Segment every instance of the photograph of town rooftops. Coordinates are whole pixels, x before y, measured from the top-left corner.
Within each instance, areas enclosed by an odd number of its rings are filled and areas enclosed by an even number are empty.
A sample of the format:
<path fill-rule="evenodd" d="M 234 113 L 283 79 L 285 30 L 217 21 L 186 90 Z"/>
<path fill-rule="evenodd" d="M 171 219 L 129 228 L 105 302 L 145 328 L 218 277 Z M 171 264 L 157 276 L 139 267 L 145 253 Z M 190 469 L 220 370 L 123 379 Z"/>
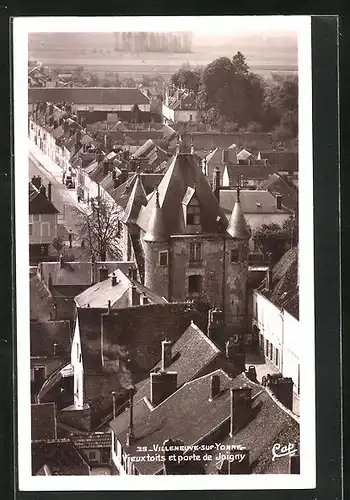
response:
<path fill-rule="evenodd" d="M 298 33 L 279 28 L 277 20 L 274 28 L 208 33 L 193 31 L 58 32 L 30 33 L 28 43 L 29 228 L 30 286 L 31 475 L 169 475 L 300 474 L 300 363 L 302 346 L 299 322 L 298 212 Z"/>

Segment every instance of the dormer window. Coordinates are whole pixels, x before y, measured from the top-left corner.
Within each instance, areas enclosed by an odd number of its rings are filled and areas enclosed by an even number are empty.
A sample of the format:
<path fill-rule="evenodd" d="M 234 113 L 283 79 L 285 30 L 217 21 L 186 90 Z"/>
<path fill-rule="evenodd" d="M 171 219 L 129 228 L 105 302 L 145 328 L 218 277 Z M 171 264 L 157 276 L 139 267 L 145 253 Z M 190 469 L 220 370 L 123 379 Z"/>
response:
<path fill-rule="evenodd" d="M 168 252 L 167 250 L 165 251 L 160 251 L 159 254 L 159 265 L 162 266 L 167 266 L 168 264 Z"/>
<path fill-rule="evenodd" d="M 196 195 L 195 188 L 188 187 L 185 195 L 183 201 L 183 208 L 185 224 L 187 226 L 200 226 L 201 222 L 201 209 L 199 201 Z"/>
<path fill-rule="evenodd" d="M 239 250 L 237 249 L 231 249 L 230 255 L 230 259 L 231 263 L 238 263 L 239 261 Z"/>

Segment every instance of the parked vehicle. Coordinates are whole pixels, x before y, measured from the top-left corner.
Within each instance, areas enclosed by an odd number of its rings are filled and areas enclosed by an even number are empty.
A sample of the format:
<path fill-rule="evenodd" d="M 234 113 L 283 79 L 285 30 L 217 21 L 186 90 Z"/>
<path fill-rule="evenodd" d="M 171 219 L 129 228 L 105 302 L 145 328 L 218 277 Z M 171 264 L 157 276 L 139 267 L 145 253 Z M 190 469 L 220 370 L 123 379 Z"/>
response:
<path fill-rule="evenodd" d="M 68 189 L 74 189 L 75 186 L 72 176 L 67 176 L 65 180 L 65 184 Z"/>

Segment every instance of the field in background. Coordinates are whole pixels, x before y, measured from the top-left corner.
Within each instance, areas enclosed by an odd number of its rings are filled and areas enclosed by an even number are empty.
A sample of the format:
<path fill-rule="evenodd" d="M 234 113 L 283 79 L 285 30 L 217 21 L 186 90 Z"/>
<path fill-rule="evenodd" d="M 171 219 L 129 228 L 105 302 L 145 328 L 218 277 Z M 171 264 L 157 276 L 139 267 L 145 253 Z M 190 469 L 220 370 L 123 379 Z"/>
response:
<path fill-rule="evenodd" d="M 263 76 L 267 76 L 274 72 L 297 72 L 297 45 L 294 37 L 283 39 L 283 44 L 279 38 L 262 36 L 233 38 L 223 44 L 205 45 L 202 40 L 200 45 L 194 43 L 192 53 L 171 53 L 149 52 L 132 53 L 118 52 L 114 51 L 114 42 L 112 34 L 79 34 L 37 33 L 30 35 L 29 44 L 29 59 L 39 61 L 46 65 L 53 67 L 60 67 L 69 70 L 82 65 L 86 71 L 104 77 L 110 72 L 112 77 L 116 73 L 125 77 L 129 76 L 136 77 L 146 74 L 160 74 L 167 77 L 176 71 L 184 64 L 188 64 L 193 67 L 206 65 L 218 57 L 225 56 L 230 57 L 239 50 L 244 54 L 251 70 Z"/>

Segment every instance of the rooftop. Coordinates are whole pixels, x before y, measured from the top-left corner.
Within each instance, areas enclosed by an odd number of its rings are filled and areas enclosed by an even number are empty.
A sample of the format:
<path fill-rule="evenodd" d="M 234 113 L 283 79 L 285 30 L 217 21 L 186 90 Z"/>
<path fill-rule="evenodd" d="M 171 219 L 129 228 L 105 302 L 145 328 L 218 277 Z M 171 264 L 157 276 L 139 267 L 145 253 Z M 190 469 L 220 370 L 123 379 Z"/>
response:
<path fill-rule="evenodd" d="M 272 173 L 261 185 L 261 189 L 266 189 L 274 195 L 279 194 L 282 196 L 282 202 L 284 206 L 291 210 L 297 210 L 298 206 L 298 190 L 293 183 L 289 182 L 285 177 L 276 173 Z"/>
<path fill-rule="evenodd" d="M 57 103 L 67 101 L 76 105 L 118 105 L 149 104 L 149 100 L 138 88 L 118 87 L 64 87 L 56 87 L 50 88 L 45 87 L 41 88 L 28 88 L 29 101 L 29 105 L 41 101 L 52 102 Z"/>
<path fill-rule="evenodd" d="M 246 446 L 250 450 L 251 462 L 256 463 L 282 430 L 293 425 L 298 427 L 298 423 L 288 411 L 267 393 L 260 385 L 252 383 L 243 373 L 232 379 L 221 369 L 186 383 L 168 398 L 151 410 L 144 398 L 134 404 L 134 423 L 133 430 L 136 441 L 127 449 L 130 454 L 137 456 L 137 447 L 146 446 L 149 450 L 155 444 L 162 445 L 166 439 L 180 439 L 186 446 L 201 443 L 205 439 L 207 444 L 210 440 L 210 435 L 219 428 L 228 436 L 228 425 L 230 418 L 230 388 L 238 388 L 243 385 L 252 388 L 252 412 L 251 417 L 246 424 L 235 433 L 232 440 L 235 444 Z M 123 446 L 126 447 L 126 438 L 129 422 L 129 411 L 126 411 L 111 422 L 110 426 Z M 156 474 L 162 467 L 162 462 L 138 462 L 137 467 L 141 474 Z M 210 400 L 210 381 L 213 374 L 218 375 L 220 380 L 220 392 L 214 399 Z M 212 441 L 217 443 L 218 437 L 213 436 Z"/>
<path fill-rule="evenodd" d="M 297 319 L 299 319 L 299 294 L 298 271 L 298 247 L 294 247 L 287 251 L 282 257 L 278 263 L 274 266 L 272 276 L 272 287 L 271 291 L 266 291 L 264 282 L 257 290 L 278 307 L 285 309 L 289 313 Z"/>
<path fill-rule="evenodd" d="M 29 214 L 58 214 L 59 212 L 52 202 L 30 182 L 29 183 Z"/>
<path fill-rule="evenodd" d="M 217 200 L 200 168 L 200 167 L 193 155 L 187 154 L 178 154 L 174 158 L 158 187 L 159 195 L 159 201 L 162 211 L 164 219 L 164 224 L 168 234 L 181 234 L 185 232 L 184 220 L 182 206 L 182 202 L 189 186 L 195 188 L 197 197 L 201 208 L 201 224 L 203 233 L 222 233 L 227 225 L 227 221 L 218 204 Z M 146 232 L 148 228 L 148 222 L 156 206 L 156 197 L 154 193 L 150 198 L 146 207 L 141 210 L 137 223 L 142 230 Z"/>
<path fill-rule="evenodd" d="M 32 443 L 32 474 L 36 475 L 41 469 L 45 467 L 47 473 L 51 475 L 89 475 L 90 468 L 85 460 L 72 442 L 68 439 L 61 439 L 57 440 Z"/>
<path fill-rule="evenodd" d="M 267 190 L 246 190 L 242 189 L 240 192 L 240 201 L 242 210 L 244 214 L 257 214 L 261 213 L 265 214 L 269 213 L 270 214 L 289 214 L 292 212 L 282 205 L 282 209 L 277 209 L 275 197 Z M 236 190 L 230 189 L 221 189 L 219 193 L 220 206 L 226 214 L 230 215 L 236 202 L 237 196 Z"/>

